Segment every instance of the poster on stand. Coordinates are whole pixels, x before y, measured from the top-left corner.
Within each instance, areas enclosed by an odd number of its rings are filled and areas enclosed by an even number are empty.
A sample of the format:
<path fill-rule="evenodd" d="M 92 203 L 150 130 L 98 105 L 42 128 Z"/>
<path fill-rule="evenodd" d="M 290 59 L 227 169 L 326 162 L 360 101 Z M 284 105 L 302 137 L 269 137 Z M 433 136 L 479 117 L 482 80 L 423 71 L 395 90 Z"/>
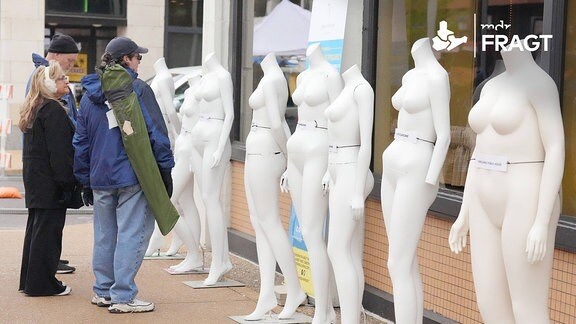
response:
<path fill-rule="evenodd" d="M 325 58 L 340 72 L 341 67 L 345 30 L 348 2 L 348 0 L 315 0 L 313 3 L 308 44 L 320 43 Z"/>

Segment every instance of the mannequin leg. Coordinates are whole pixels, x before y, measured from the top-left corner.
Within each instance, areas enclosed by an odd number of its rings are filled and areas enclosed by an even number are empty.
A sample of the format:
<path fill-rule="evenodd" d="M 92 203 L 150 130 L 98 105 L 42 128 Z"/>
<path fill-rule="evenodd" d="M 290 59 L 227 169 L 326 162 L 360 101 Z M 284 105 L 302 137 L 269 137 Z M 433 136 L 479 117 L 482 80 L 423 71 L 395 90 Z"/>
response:
<path fill-rule="evenodd" d="M 313 324 L 331 322 L 333 310 L 331 306 L 331 301 L 329 285 L 330 271 L 330 265 L 325 243 L 323 237 L 323 231 L 324 223 L 328 210 L 327 197 L 323 195 L 321 188 L 321 180 L 325 170 L 326 166 L 323 160 L 320 159 L 316 160 L 308 161 L 303 173 L 302 181 L 301 204 L 302 208 L 300 214 L 302 233 L 304 239 L 308 250 L 313 281 L 316 305 Z"/>
<path fill-rule="evenodd" d="M 181 238 L 175 233 L 174 233 L 169 247 L 165 254 L 168 256 L 173 256 L 177 254 L 180 248 L 183 244 L 183 242 Z"/>
<path fill-rule="evenodd" d="M 485 212 L 480 202 L 476 201 L 470 201 L 470 243 L 472 267 L 476 294 L 478 306 L 484 322 L 487 324 L 514 324 L 516 323 L 512 309 L 512 305 L 508 287 L 508 281 L 506 277 L 502 251 L 501 233 L 500 229 L 490 222 L 488 214 Z"/>
<path fill-rule="evenodd" d="M 526 262 L 527 255 L 525 251 L 526 245 L 526 240 L 536 214 L 537 206 L 537 199 L 527 200 L 519 196 L 526 192 L 526 187 L 522 191 L 511 193 L 510 205 L 515 210 L 507 212 L 502 228 L 502 246 L 504 262 L 509 284 L 513 310 L 516 323 L 550 323 L 548 304 L 548 296 L 553 260 L 555 231 L 560 211 L 560 204 L 557 200 L 549 226 L 547 250 L 544 260 L 535 264 L 530 264 Z M 533 188 L 538 189 L 539 185 Z"/>
<path fill-rule="evenodd" d="M 177 222 L 174 228 L 174 232 L 184 243 L 187 249 L 187 254 L 184 260 L 180 263 L 171 267 L 173 270 L 181 272 L 189 271 L 195 268 L 202 266 L 202 257 L 199 251 L 199 237 L 200 229 L 198 212 L 195 205 L 193 197 L 194 178 L 188 167 L 188 158 L 180 158 L 177 162 L 172 172 L 174 181 L 173 188 L 174 186 L 173 194 L 171 198 L 172 202 L 181 206 L 184 213 Z"/>
<path fill-rule="evenodd" d="M 362 280 L 358 278 L 363 276 L 363 272 L 357 273 L 358 267 L 355 263 L 358 259 L 357 253 L 358 241 L 363 242 L 364 235 L 356 229 L 362 226 L 363 220 L 357 222 L 353 220 L 348 197 L 352 196 L 354 175 L 343 167 L 339 169 L 336 181 L 332 185 L 330 193 L 330 231 L 328 245 L 328 254 L 330 258 L 334 272 L 337 286 L 341 312 L 341 323 L 352 324 L 359 323 L 361 308 L 362 295 L 359 294 L 360 290 L 358 285 Z M 332 175 L 334 181 L 335 175 Z M 361 234 L 357 236 L 354 234 Z"/>
<path fill-rule="evenodd" d="M 393 285 L 395 314 L 397 323 L 416 323 L 420 321 L 417 317 L 420 312 L 418 302 L 422 297 L 423 291 L 417 289 L 422 287 L 420 276 L 414 276 L 414 268 L 417 263 L 417 247 L 428 209 L 433 200 L 436 193 L 436 187 L 426 184 L 417 173 L 409 175 L 404 175 L 397 183 L 387 226 L 389 245 L 389 252 L 388 267 Z M 418 200 L 413 199 L 418 196 Z"/>
<path fill-rule="evenodd" d="M 258 301 L 255 310 L 244 318 L 245 320 L 254 321 L 263 319 L 264 315 L 277 306 L 277 301 L 274 293 L 275 275 L 276 260 L 273 252 L 265 236 L 265 231 L 260 224 L 258 218 L 258 209 L 254 199 L 254 194 L 251 189 L 250 178 L 245 172 L 245 184 L 246 196 L 250 213 L 250 220 L 255 231 L 257 252 L 259 266 L 260 280 L 260 289 Z M 258 201 L 267 205 L 270 201 Z"/>
<path fill-rule="evenodd" d="M 227 144 L 220 163 L 221 164 L 211 169 L 212 155 L 216 148 L 216 143 L 208 143 L 203 153 L 202 166 L 202 179 L 199 183 L 200 190 L 204 204 L 210 212 L 209 218 L 207 216 L 208 227 L 210 234 L 212 250 L 212 260 L 210 270 L 208 277 L 204 282 L 205 285 L 213 285 L 226 273 L 232 269 L 232 265 L 228 253 L 228 248 L 227 225 L 224 218 L 224 214 L 220 199 L 220 194 L 224 176 L 226 169 L 226 160 L 230 160 L 231 148 L 229 143 Z"/>
<path fill-rule="evenodd" d="M 267 257 L 273 259 L 273 263 L 266 261 L 268 269 L 272 274 L 268 279 L 271 284 L 266 294 L 275 301 L 274 289 L 275 267 L 277 261 L 286 280 L 287 290 L 287 297 L 283 311 L 279 314 L 279 318 L 290 318 L 306 296 L 300 286 L 291 246 L 286 232 L 280 220 L 278 199 L 279 193 L 278 183 L 285 164 L 284 156 L 276 156 L 269 159 L 252 156 L 246 165 L 245 175 L 246 193 L 252 221 L 256 232 L 257 244 L 261 275 L 261 286 L 259 302 L 265 298 L 263 288 L 264 283 L 262 259 L 260 255 L 260 241 L 265 248 L 261 252 L 270 253 Z M 278 304 L 274 301 L 274 307 Z"/>
<path fill-rule="evenodd" d="M 164 244 L 164 237 L 161 233 L 159 228 L 156 222 L 155 221 L 155 226 L 149 244 L 145 253 L 145 256 L 154 256 L 155 254 L 159 255 L 161 249 L 163 248 Z"/>

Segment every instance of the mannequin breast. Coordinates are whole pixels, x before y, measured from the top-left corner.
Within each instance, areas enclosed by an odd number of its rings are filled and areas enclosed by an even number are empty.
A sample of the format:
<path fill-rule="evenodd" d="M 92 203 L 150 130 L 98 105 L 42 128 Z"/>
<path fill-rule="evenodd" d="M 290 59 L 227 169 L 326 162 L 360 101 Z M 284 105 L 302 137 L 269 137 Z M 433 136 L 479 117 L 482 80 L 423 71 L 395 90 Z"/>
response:
<path fill-rule="evenodd" d="M 403 79 L 402 85 L 394 95 L 391 100 L 394 108 L 399 111 L 402 109 L 410 113 L 416 113 L 430 108 L 429 91 L 428 87 L 427 74 L 418 71 L 412 70 L 407 72 Z"/>
<path fill-rule="evenodd" d="M 337 98 L 325 111 L 328 122 L 328 130 L 330 145 L 353 145 L 360 144 L 360 135 L 358 113 L 358 108 L 355 100 L 354 99 L 354 90 L 356 85 L 346 86 Z"/>
<path fill-rule="evenodd" d="M 199 87 L 199 88 L 195 94 L 198 100 L 204 100 L 209 102 L 220 98 L 220 88 L 219 81 L 217 77 L 214 73 L 210 73 L 205 75 L 203 79 Z"/>

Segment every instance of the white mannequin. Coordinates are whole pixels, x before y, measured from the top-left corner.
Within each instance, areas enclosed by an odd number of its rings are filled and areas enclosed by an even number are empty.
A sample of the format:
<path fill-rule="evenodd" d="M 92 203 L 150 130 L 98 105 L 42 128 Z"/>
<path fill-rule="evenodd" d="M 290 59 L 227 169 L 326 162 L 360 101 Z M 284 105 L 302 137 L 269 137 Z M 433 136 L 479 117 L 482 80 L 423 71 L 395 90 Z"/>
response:
<path fill-rule="evenodd" d="M 181 124 L 174 106 L 173 100 L 175 95 L 174 81 L 165 61 L 165 58 L 160 58 L 153 65 L 156 74 L 150 86 L 152 89 L 162 112 L 163 118 L 168 130 L 168 134 L 173 148 L 175 143 L 175 140 L 180 132 Z"/>
<path fill-rule="evenodd" d="M 271 53 L 266 56 L 261 63 L 264 75 L 256 89 L 250 97 L 249 104 L 253 110 L 252 127 L 246 141 L 245 184 L 246 193 L 252 224 L 255 230 L 261 282 L 260 293 L 256 309 L 244 320 L 261 320 L 263 316 L 277 305 L 274 289 L 276 261 L 280 266 L 286 282 L 287 294 L 284 310 L 279 314 L 279 319 L 289 319 L 307 296 L 300 286 L 291 245 L 280 220 L 279 209 L 279 190 L 278 183 L 283 172 L 286 168 L 286 142 L 291 134 L 285 119 L 286 104 L 288 97 L 288 89 L 287 82 L 282 71 L 278 65 L 275 55 Z"/>
<path fill-rule="evenodd" d="M 160 58 L 154 63 L 154 67 L 156 74 L 150 86 L 154 93 L 164 119 L 163 121 L 167 127 L 168 133 L 172 148 L 174 148 L 174 144 L 180 130 L 180 122 L 173 104 L 173 100 L 175 93 L 175 88 L 172 76 L 168 69 L 164 58 Z M 150 257 L 164 247 L 164 238 L 156 224 L 145 255 Z M 176 254 L 181 244 L 180 240 L 176 235 L 173 239 L 167 255 L 172 255 Z"/>
<path fill-rule="evenodd" d="M 230 74 L 220 63 L 213 52 L 206 56 L 204 63 L 205 73 L 195 93 L 196 97 L 199 102 L 199 118 L 191 132 L 190 138 L 193 142 L 193 148 L 191 156 L 191 163 L 205 208 L 209 213 L 207 219 L 211 242 L 212 252 L 212 258 L 209 276 L 204 280 L 204 285 L 213 285 L 226 273 L 232 269 L 232 264 L 229 258 L 228 251 L 227 224 L 220 199 L 220 195 L 227 164 L 231 155 L 231 146 L 229 138 L 234 116 L 233 103 L 233 86 Z"/>
<path fill-rule="evenodd" d="M 548 294 L 552 268 L 555 232 L 560 212 L 560 198 L 559 193 L 564 167 L 564 134 L 558 92 L 555 83 L 534 61 L 530 52 L 514 49 L 501 52 L 506 71 L 489 81 L 483 88 L 480 99 L 469 113 L 469 124 L 476 134 L 476 145 L 467 176 L 461 211 L 451 230 L 449 240 L 451 250 L 457 254 L 466 246 L 466 233 L 470 231 L 472 267 L 479 310 L 485 323 L 549 323 Z M 501 156 L 508 162 L 506 171 L 495 171 L 481 168 L 485 155 Z"/>
<path fill-rule="evenodd" d="M 364 289 L 363 255 L 364 237 L 364 203 L 374 184 L 374 178 L 369 168 L 371 157 L 372 131 L 374 108 L 374 93 L 370 85 L 363 77 L 357 65 L 353 66 L 343 73 L 344 88 L 338 97 L 325 111 L 328 121 L 328 134 L 329 150 L 328 167 L 322 182 L 325 191 L 330 190 L 329 201 L 330 220 L 329 225 L 328 253 L 334 270 L 340 305 L 342 323 L 359 323 Z"/>
<path fill-rule="evenodd" d="M 188 80 L 190 86 L 185 93 L 185 98 L 180 111 L 182 119 L 181 134 L 177 137 L 174 151 L 176 164 L 172 170 L 173 186 L 173 193 L 171 199 L 174 204 L 178 204 L 184 212 L 174 227 L 175 234 L 182 239 L 187 248 L 187 254 L 185 259 L 177 265 L 170 267 L 176 272 L 184 272 L 192 270 L 203 265 L 203 260 L 199 248 L 200 229 L 201 229 L 199 214 L 194 199 L 194 174 L 192 170 L 191 157 L 194 151 L 193 142 L 191 131 L 198 120 L 199 114 L 199 101 L 196 97 L 196 92 L 201 81 L 201 76 L 198 75 Z"/>
<path fill-rule="evenodd" d="M 428 38 L 421 38 L 413 44 L 411 52 L 415 66 L 403 76 L 402 85 L 392 98 L 392 104 L 398 111 L 398 126 L 394 140 L 383 153 L 383 171 L 381 193 L 381 200 L 389 246 L 388 269 L 392 280 L 396 323 L 423 323 L 423 288 L 417 260 L 417 247 L 428 209 L 436 197 L 439 185 L 439 176 L 449 147 L 450 135 L 449 105 L 450 99 L 450 87 L 447 73 L 435 58 Z"/>
<path fill-rule="evenodd" d="M 335 320 L 335 313 L 332 307 L 329 285 L 331 269 L 323 237 L 324 222 L 328 211 L 327 197 L 323 193 L 321 184 L 323 175 L 327 168 L 328 152 L 328 144 L 327 123 L 324 111 L 336 98 L 342 89 L 342 80 L 336 69 L 324 58 L 320 45 L 316 43 L 308 47 L 307 56 L 311 66 L 297 77 L 297 87 L 292 96 L 294 103 L 298 105 L 298 125 L 295 132 L 287 142 L 288 158 L 287 170 L 281 180 L 282 191 L 289 190 L 308 251 L 315 297 L 315 311 L 313 323 L 328 323 Z"/>

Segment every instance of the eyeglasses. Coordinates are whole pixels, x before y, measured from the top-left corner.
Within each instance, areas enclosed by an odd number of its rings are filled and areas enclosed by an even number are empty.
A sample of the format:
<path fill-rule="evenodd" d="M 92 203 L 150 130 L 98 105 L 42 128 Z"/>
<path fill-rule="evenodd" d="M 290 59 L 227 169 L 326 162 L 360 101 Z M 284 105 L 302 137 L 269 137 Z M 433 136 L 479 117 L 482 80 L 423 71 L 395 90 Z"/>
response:
<path fill-rule="evenodd" d="M 139 62 L 140 61 L 141 61 L 143 57 L 142 56 L 141 54 L 137 54 L 137 55 L 131 57 L 133 58 L 137 58 Z"/>
<path fill-rule="evenodd" d="M 62 81 L 69 82 L 69 77 L 67 75 L 63 75 L 55 79 L 58 81 Z"/>

